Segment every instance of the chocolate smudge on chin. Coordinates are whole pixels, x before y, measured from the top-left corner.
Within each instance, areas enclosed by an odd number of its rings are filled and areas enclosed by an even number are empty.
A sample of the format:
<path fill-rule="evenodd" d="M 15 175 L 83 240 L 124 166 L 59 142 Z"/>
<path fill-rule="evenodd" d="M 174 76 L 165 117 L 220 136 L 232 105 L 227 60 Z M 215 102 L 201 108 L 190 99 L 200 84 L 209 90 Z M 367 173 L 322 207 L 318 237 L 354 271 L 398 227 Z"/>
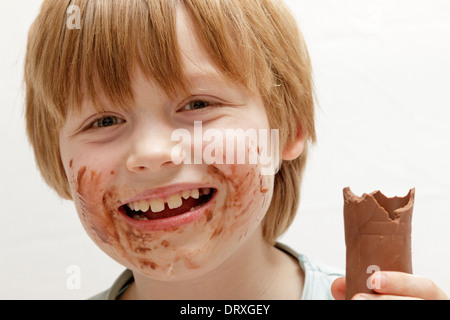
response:
<path fill-rule="evenodd" d="M 206 214 L 206 222 L 210 222 L 212 220 L 213 216 L 212 212 L 210 211 L 212 210 L 208 210 L 208 212 Z"/>
<path fill-rule="evenodd" d="M 143 259 L 139 259 L 139 263 L 141 264 L 141 268 L 143 269 L 147 269 L 149 267 L 153 270 L 154 270 L 159 267 L 158 266 L 155 262 L 148 260 Z"/>
<path fill-rule="evenodd" d="M 162 240 L 161 245 L 164 247 L 168 247 L 170 243 L 166 240 Z"/>
<path fill-rule="evenodd" d="M 268 189 L 268 188 L 263 185 L 263 177 L 261 173 L 259 174 L 260 186 L 260 192 L 263 193 L 267 193 Z"/>

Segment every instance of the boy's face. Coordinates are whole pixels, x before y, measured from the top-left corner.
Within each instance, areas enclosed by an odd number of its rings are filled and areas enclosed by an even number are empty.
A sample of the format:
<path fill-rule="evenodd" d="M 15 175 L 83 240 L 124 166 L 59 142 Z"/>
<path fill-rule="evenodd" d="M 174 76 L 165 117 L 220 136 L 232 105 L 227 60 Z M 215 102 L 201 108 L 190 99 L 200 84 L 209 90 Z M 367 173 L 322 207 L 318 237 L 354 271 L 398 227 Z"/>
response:
<path fill-rule="evenodd" d="M 126 112 L 113 108 L 102 115 L 86 103 L 81 113 L 70 113 L 60 133 L 61 156 L 70 185 L 72 195 L 83 226 L 99 247 L 118 262 L 134 271 L 155 279 L 184 279 L 210 271 L 229 257 L 252 236 L 261 237 L 261 222 L 270 204 L 273 186 L 273 176 L 261 174 L 261 166 L 257 164 L 239 164 L 226 158 L 226 130 L 271 130 L 261 97 L 252 95 L 241 86 L 228 84 L 219 74 L 189 28 L 184 13 L 180 12 L 177 18 L 177 32 L 188 78 L 193 82 L 195 89 L 190 96 L 169 97 L 154 83 L 146 79 L 138 71 L 133 85 L 135 104 L 131 110 Z M 185 128 L 193 138 L 187 142 L 194 157 L 197 142 L 204 152 L 213 141 L 198 141 L 194 132 L 194 121 L 201 121 L 202 132 L 217 128 L 223 135 L 223 141 L 217 141 L 224 147 L 222 155 L 217 151 L 215 163 L 208 165 L 203 160 L 201 164 L 174 163 L 172 152 L 179 142 L 170 138 L 177 129 Z"/>

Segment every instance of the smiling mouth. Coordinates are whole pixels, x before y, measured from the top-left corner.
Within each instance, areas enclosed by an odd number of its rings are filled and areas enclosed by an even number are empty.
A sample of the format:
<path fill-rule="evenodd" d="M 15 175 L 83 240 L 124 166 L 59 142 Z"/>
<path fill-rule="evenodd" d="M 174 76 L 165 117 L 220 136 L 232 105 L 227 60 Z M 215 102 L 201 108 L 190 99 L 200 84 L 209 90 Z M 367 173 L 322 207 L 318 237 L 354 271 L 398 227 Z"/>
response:
<path fill-rule="evenodd" d="M 172 217 L 196 210 L 208 203 L 211 199 L 216 191 L 214 188 L 195 188 L 190 190 L 184 190 L 181 192 L 170 196 L 165 199 L 153 199 L 131 202 L 122 206 L 127 216 L 135 220 L 154 220 L 168 218 Z"/>

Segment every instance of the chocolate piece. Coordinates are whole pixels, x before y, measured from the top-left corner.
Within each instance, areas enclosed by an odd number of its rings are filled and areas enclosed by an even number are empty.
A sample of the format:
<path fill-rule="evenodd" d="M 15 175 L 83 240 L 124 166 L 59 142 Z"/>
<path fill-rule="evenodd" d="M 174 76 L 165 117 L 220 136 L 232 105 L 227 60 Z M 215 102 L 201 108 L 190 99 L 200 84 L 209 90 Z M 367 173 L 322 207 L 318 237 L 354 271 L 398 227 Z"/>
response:
<path fill-rule="evenodd" d="M 396 271 L 412 273 L 411 250 L 411 223 L 415 191 L 413 187 L 405 197 L 398 197 L 388 198 L 379 191 L 375 191 L 370 194 L 365 194 L 361 197 L 355 196 L 348 187 L 343 190 L 344 198 L 344 216 L 346 251 L 346 299 L 350 299 L 357 293 L 375 293 L 371 288 L 375 288 L 379 283 L 370 283 L 369 278 L 374 271 Z"/>

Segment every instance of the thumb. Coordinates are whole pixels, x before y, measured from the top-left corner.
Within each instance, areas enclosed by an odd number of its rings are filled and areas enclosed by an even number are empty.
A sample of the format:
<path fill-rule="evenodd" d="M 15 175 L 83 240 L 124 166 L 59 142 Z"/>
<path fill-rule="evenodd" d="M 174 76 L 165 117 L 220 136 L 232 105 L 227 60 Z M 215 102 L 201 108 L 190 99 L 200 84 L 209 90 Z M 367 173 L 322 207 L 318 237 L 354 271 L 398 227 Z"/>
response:
<path fill-rule="evenodd" d="M 335 279 L 332 284 L 331 287 L 331 293 L 335 300 L 345 300 L 345 290 L 346 286 L 345 279 L 344 277 L 340 277 L 336 279 Z"/>

